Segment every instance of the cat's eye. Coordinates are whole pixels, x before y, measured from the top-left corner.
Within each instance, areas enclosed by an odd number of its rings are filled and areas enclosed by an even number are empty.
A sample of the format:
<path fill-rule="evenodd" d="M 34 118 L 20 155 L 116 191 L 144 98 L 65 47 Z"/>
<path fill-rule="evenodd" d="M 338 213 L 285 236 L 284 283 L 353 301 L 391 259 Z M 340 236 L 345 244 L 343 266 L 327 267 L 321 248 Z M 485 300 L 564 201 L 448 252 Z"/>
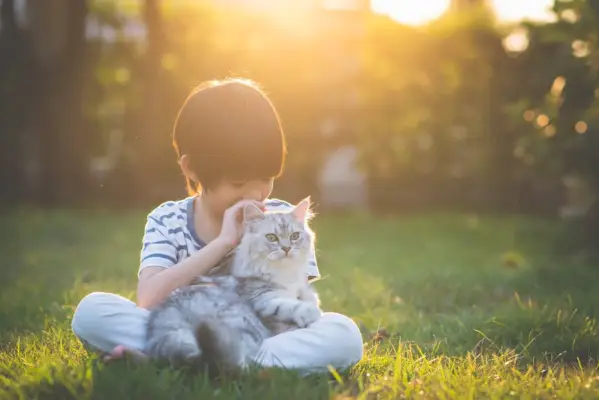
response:
<path fill-rule="evenodd" d="M 266 234 L 266 237 L 268 241 L 272 242 L 276 242 L 278 241 L 278 237 L 274 234 Z"/>
<path fill-rule="evenodd" d="M 293 232 L 290 236 L 290 240 L 294 240 L 294 241 L 299 239 L 300 235 L 300 233 L 298 232 Z"/>

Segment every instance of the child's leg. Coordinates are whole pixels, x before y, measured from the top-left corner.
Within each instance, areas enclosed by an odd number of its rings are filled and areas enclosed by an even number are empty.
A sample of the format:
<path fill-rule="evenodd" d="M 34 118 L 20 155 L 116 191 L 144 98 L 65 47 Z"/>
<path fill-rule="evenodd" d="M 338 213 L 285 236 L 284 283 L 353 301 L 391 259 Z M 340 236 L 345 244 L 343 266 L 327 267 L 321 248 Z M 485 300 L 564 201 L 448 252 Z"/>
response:
<path fill-rule="evenodd" d="M 344 369 L 357 363 L 362 358 L 363 346 L 361 332 L 354 322 L 349 318 L 337 313 L 324 313 L 320 319 L 308 327 L 280 334 L 265 341 L 256 359 L 257 363 L 265 367 L 275 366 L 312 372 L 327 371 L 328 365 L 338 369 Z M 138 307 L 132 301 L 114 294 L 97 292 L 86 296 L 79 304 L 73 316 L 72 327 L 74 333 L 81 341 L 95 349 L 108 353 L 120 345 L 132 350 L 143 351 L 146 335 L 146 325 L 149 311 Z"/>
<path fill-rule="evenodd" d="M 318 321 L 305 328 L 282 333 L 266 340 L 263 344 L 260 352 L 255 361 L 260 365 L 266 367 L 282 367 L 290 369 L 297 369 L 307 372 L 320 372 L 327 371 L 329 365 L 337 369 L 345 369 L 354 365 L 363 357 L 363 343 L 361 333 L 356 324 L 346 316 L 336 313 L 324 313 Z"/>
<path fill-rule="evenodd" d="M 112 351 L 117 345 L 122 345 L 129 349 L 141 351 L 144 345 L 146 336 L 146 327 L 149 311 L 139 307 L 133 302 L 123 297 L 108 293 L 96 292 L 88 295 L 80 302 L 75 311 L 72 322 L 72 329 L 76 336 L 85 344 L 95 350 L 108 353 Z"/>

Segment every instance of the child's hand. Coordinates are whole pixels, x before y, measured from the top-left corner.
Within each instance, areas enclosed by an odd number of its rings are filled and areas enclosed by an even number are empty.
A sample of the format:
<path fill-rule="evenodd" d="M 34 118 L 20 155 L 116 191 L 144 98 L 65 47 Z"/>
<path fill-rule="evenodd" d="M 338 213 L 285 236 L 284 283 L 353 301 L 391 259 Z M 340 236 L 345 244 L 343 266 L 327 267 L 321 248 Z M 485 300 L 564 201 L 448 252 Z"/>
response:
<path fill-rule="evenodd" d="M 243 231 L 243 210 L 246 205 L 252 204 L 264 211 L 265 207 L 264 204 L 260 202 L 252 200 L 241 200 L 229 208 L 224 213 L 222 223 L 221 231 L 218 238 L 229 245 L 233 248 L 239 244 Z"/>

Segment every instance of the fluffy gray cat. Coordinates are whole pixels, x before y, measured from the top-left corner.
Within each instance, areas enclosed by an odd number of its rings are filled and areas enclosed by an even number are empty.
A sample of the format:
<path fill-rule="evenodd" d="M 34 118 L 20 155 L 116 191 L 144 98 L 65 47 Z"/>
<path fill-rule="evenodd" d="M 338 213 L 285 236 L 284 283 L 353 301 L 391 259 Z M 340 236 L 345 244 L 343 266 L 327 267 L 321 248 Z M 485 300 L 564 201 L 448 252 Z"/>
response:
<path fill-rule="evenodd" d="M 149 318 L 145 353 L 152 358 L 165 359 L 175 365 L 187 363 L 228 370 L 239 370 L 248 367 L 257 355 L 262 343 L 266 338 L 289 329 L 304 328 L 318 319 L 321 314 L 318 297 L 307 281 L 306 269 L 314 242 L 314 234 L 308 226 L 310 200 L 305 199 L 289 211 L 271 211 L 263 212 L 255 206 L 246 206 L 243 213 L 244 233 L 241 242 L 224 268 L 202 279 L 200 283 L 178 290 L 152 311 Z"/>

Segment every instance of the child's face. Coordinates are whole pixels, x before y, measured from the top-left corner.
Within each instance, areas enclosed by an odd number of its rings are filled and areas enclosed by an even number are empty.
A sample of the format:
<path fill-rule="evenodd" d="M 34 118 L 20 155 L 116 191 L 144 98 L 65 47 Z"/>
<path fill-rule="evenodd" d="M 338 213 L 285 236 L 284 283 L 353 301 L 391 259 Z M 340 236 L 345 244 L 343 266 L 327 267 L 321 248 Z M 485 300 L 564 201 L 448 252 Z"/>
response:
<path fill-rule="evenodd" d="M 273 189 L 274 179 L 269 177 L 268 179 L 243 181 L 224 181 L 207 191 L 204 195 L 208 198 L 215 212 L 219 213 L 223 212 L 232 205 L 241 200 L 253 200 L 262 202 L 269 197 Z"/>

